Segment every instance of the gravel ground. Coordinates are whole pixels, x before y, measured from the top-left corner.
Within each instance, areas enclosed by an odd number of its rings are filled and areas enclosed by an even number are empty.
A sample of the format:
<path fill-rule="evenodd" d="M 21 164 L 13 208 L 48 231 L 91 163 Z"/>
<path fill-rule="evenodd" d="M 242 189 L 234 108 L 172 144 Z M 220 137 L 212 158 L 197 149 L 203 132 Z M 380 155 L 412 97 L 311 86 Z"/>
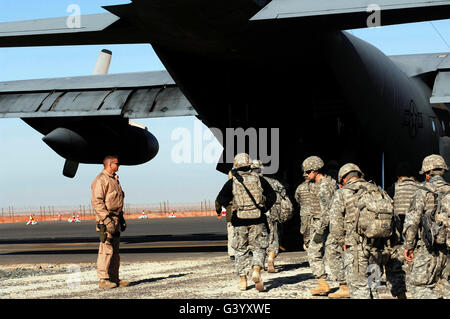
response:
<path fill-rule="evenodd" d="M 0 266 L 0 299 L 14 299 L 122 299 L 251 299 L 327 299 L 327 297 L 312 297 L 308 291 L 316 285 L 316 281 L 310 271 L 304 252 L 288 252 L 279 254 L 276 260 L 277 273 L 271 274 L 263 271 L 262 276 L 266 288 L 266 292 L 257 292 L 252 281 L 248 280 L 248 290 L 243 292 L 236 289 L 240 278 L 235 274 L 233 262 L 226 256 L 198 257 L 181 260 L 167 261 L 135 262 L 131 263 L 122 262 L 120 271 L 121 279 L 130 281 L 131 285 L 127 287 L 104 290 L 99 290 L 95 264 L 81 264 L 75 265 L 55 264 L 14 265 Z M 378 288 L 382 298 L 391 298 L 386 286 Z M 332 292 L 338 288 L 337 283 L 331 282 Z"/>

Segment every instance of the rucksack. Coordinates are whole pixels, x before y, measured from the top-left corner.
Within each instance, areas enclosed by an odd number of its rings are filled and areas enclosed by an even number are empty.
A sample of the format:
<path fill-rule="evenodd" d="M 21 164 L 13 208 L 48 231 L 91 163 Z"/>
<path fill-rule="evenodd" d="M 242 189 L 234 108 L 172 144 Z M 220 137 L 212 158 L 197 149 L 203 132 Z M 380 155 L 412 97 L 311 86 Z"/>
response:
<path fill-rule="evenodd" d="M 279 214 L 279 223 L 283 223 L 291 219 L 293 215 L 293 207 L 292 203 L 289 198 L 285 193 L 284 197 L 280 192 L 281 201 L 280 206 L 281 208 Z"/>
<path fill-rule="evenodd" d="M 356 232 L 360 235 L 369 238 L 388 238 L 392 235 L 393 229 L 394 212 L 393 205 L 393 201 L 385 191 L 380 187 L 371 182 L 367 182 L 359 186 L 355 193 L 356 199 L 355 204 L 356 208 L 355 223 Z"/>
<path fill-rule="evenodd" d="M 233 210 L 237 210 L 237 217 L 243 219 L 253 219 L 260 218 L 264 207 L 264 198 L 260 178 L 256 173 L 246 172 L 241 174 L 237 173 L 233 177 L 233 184 L 232 188 L 233 198 Z"/>
<path fill-rule="evenodd" d="M 449 225 L 450 207 L 450 191 L 434 191 L 424 186 L 420 186 L 418 187 L 433 195 L 434 199 L 434 204 L 432 208 L 426 210 L 421 215 L 422 232 L 421 237 L 427 247 L 431 248 L 435 245 L 441 245 L 445 244 L 450 248 L 450 233 L 448 229 Z"/>
<path fill-rule="evenodd" d="M 271 216 L 275 221 L 279 223 L 283 223 L 292 218 L 293 211 L 293 207 L 292 203 L 286 193 L 285 189 L 278 180 L 267 178 L 266 179 L 270 184 L 277 195 L 277 199 L 274 205 L 274 207 L 276 206 L 277 213 L 276 216 Z"/>

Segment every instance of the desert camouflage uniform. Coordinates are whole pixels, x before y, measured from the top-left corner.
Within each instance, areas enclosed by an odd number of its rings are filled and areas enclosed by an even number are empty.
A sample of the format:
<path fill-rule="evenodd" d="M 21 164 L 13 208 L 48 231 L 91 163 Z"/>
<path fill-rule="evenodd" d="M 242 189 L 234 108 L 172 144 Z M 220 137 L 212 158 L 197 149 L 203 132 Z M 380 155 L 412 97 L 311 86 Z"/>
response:
<path fill-rule="evenodd" d="M 371 291 L 374 298 L 378 297 L 376 290 L 371 288 L 376 286 L 369 285 L 368 273 L 373 264 L 376 268 L 380 263 L 381 249 L 377 247 L 371 240 L 357 234 L 355 229 L 354 222 L 356 211 L 355 201 L 356 199 L 355 193 L 357 189 L 370 183 L 361 178 L 352 178 L 340 189 L 335 192 L 329 209 L 330 219 L 330 232 L 336 241 L 336 244 L 342 247 L 345 243 L 347 247 L 343 254 L 344 256 L 343 261 L 346 280 L 350 291 L 350 298 L 355 299 L 370 299 Z"/>
<path fill-rule="evenodd" d="M 406 278 L 405 269 L 408 269 L 404 263 L 402 234 L 405 217 L 411 202 L 412 198 L 417 190 L 418 182 L 412 177 L 400 177 L 394 186 L 395 192 L 393 200 L 395 218 L 396 230 L 391 239 L 390 258 L 385 267 L 387 284 L 393 297 L 402 295 L 407 292 L 406 283 Z"/>
<path fill-rule="evenodd" d="M 448 260 L 448 248 L 445 244 L 441 245 L 436 245 L 431 249 L 427 248 L 421 236 L 422 232 L 421 216 L 426 210 L 433 209 L 434 203 L 434 198 L 432 194 L 420 188 L 415 194 L 405 220 L 404 231 L 405 242 L 404 249 L 414 249 L 413 253 L 414 257 L 412 262 L 409 266 L 411 271 L 407 273 L 407 282 L 412 294 L 414 298 L 421 299 L 434 299 L 439 297 L 450 298 L 450 292 L 448 278 L 446 271 Z M 420 185 L 434 191 L 449 191 L 450 185 L 446 183 L 442 177 L 438 176 L 434 176 L 428 181 Z"/>
<path fill-rule="evenodd" d="M 305 247 L 308 247 L 310 239 L 310 229 L 311 229 L 310 225 L 312 213 L 311 212 L 311 203 L 313 199 L 313 193 L 316 187 L 316 185 L 313 181 L 306 180 L 298 186 L 295 193 L 295 198 L 300 207 L 300 232 L 303 236 L 303 239 Z"/>
<path fill-rule="evenodd" d="M 315 190 L 312 195 L 313 200 L 311 203 L 312 220 L 311 218 L 311 238 L 308 249 L 308 259 L 313 275 L 317 278 L 327 278 L 324 257 L 327 262 L 331 261 L 329 254 L 330 250 L 331 236 L 329 236 L 329 214 L 328 209 L 333 195 L 336 190 L 336 181 L 328 176 L 323 176 L 317 183 Z M 316 233 L 323 235 L 323 241 L 319 243 L 315 243 L 313 239 Z"/>

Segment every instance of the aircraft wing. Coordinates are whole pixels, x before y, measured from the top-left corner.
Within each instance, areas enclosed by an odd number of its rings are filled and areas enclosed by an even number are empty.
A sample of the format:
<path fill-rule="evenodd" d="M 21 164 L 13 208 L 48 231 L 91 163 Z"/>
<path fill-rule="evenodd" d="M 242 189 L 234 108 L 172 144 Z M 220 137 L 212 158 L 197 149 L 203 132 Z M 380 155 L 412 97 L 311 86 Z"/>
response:
<path fill-rule="evenodd" d="M 450 53 L 436 53 L 434 54 L 424 54 L 408 55 L 390 56 L 391 60 L 404 72 L 411 77 L 422 76 L 429 74 L 435 75 L 432 94 L 430 100 L 430 104 L 450 103 Z"/>
<path fill-rule="evenodd" d="M 193 116 L 198 114 L 166 71 L 151 72 L 99 75 L 46 79 L 28 80 L 5 82 L 0 82 L 0 118 L 39 118 L 85 116 L 122 116 L 126 118 L 146 118 L 180 116 Z"/>
<path fill-rule="evenodd" d="M 0 23 L 0 47 L 46 46 L 69 45 L 110 44 L 120 44 L 141 43 L 146 42 L 137 38 L 138 33 L 134 27 L 128 24 L 122 19 L 111 13 L 83 15 L 79 16 L 79 25 L 69 19 L 72 17 L 65 17 L 41 19 Z"/>
<path fill-rule="evenodd" d="M 381 25 L 385 25 L 441 19 L 449 18 L 450 1 L 436 0 L 380 0 L 376 1 L 368 0 L 333 0 L 311 1 L 285 0 L 273 0 L 251 18 L 251 21 L 286 20 L 301 20 L 318 24 L 321 24 L 323 28 L 331 27 L 342 30 L 368 27 L 367 22 L 368 17 L 376 10 L 380 11 Z"/>
<path fill-rule="evenodd" d="M 340 30 L 367 27 L 367 21 L 374 8 L 380 8 L 381 25 L 397 24 L 450 18 L 450 0 L 319 0 L 241 0 L 219 1 L 151 0 L 132 0 L 130 3 L 103 7 L 108 13 L 89 15 L 81 15 L 79 25 L 73 25 L 68 17 L 0 23 L 0 47 L 47 46 L 66 45 L 148 43 L 164 46 L 171 46 L 176 49 L 190 49 L 194 46 L 204 50 L 210 46 L 217 46 L 231 37 L 247 32 L 248 24 L 252 25 L 252 30 L 258 32 L 258 22 L 267 24 L 268 30 L 259 29 L 259 32 L 269 32 L 280 22 L 299 23 L 301 27 Z M 372 7 L 375 2 L 377 7 Z"/>

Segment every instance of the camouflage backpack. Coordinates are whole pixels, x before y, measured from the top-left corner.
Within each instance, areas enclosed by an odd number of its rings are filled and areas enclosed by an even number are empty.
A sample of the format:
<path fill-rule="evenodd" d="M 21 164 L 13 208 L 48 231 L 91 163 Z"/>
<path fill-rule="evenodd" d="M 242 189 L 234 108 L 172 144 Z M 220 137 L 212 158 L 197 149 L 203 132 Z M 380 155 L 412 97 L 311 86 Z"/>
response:
<path fill-rule="evenodd" d="M 423 186 L 418 187 L 433 195 L 434 204 L 431 208 L 426 210 L 421 216 L 422 233 L 421 237 L 427 247 L 432 247 L 436 244 L 441 245 L 445 244 L 450 248 L 450 233 L 449 229 L 450 209 L 450 193 L 449 186 L 442 190 L 432 190 Z"/>
<path fill-rule="evenodd" d="M 271 218 L 275 221 L 279 223 L 283 223 L 292 218 L 293 208 L 292 203 L 286 193 L 286 191 L 282 184 L 278 181 L 274 179 L 265 177 L 270 184 L 277 195 L 277 198 L 275 203 L 271 210 Z M 276 211 L 276 213 L 272 215 L 272 211 Z"/>
<path fill-rule="evenodd" d="M 232 188 L 233 198 L 233 210 L 237 211 L 237 217 L 243 219 L 253 219 L 260 218 L 261 216 L 264 205 L 264 201 L 263 190 L 261 185 L 260 178 L 257 174 L 249 172 L 243 172 L 237 173 L 233 176 L 233 184 Z"/>
<path fill-rule="evenodd" d="M 369 238 L 388 238 L 392 235 L 393 229 L 394 212 L 393 207 L 393 201 L 385 191 L 380 187 L 371 182 L 367 182 L 362 185 L 358 184 L 358 189 L 354 190 L 356 198 L 355 204 L 356 208 L 355 223 L 356 232 L 360 235 Z"/>

